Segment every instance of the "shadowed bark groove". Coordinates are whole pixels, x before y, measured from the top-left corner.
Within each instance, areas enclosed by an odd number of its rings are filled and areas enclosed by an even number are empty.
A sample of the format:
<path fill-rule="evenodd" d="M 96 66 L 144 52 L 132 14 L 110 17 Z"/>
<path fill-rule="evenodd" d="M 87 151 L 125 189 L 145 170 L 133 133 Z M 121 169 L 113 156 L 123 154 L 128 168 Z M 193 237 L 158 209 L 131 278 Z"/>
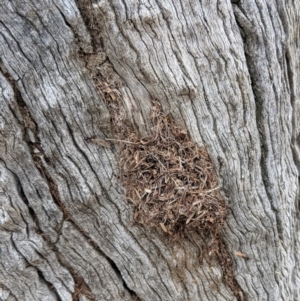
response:
<path fill-rule="evenodd" d="M 24 140 L 28 145 L 34 163 L 36 167 L 40 172 L 43 178 L 47 181 L 52 198 L 63 213 L 63 219 L 61 223 L 57 225 L 56 229 L 58 234 L 58 240 L 61 233 L 62 226 L 65 220 L 73 221 L 73 225 L 79 232 L 83 232 L 74 222 L 70 214 L 61 200 L 58 191 L 57 186 L 51 177 L 50 178 L 44 165 L 40 157 L 45 156 L 38 137 L 38 127 L 31 115 L 23 99 L 15 81 L 10 78 L 9 81 L 14 90 L 15 99 L 22 117 L 24 118 L 21 122 L 24 126 L 24 133 L 26 132 L 26 128 L 30 128 L 34 136 L 33 140 L 37 142 L 33 143 L 28 136 L 24 135 Z M 16 175 L 15 175 L 18 182 L 18 187 L 20 190 L 20 196 L 28 207 L 29 212 L 33 220 L 37 226 L 36 233 L 42 236 L 47 243 L 49 248 L 56 254 L 59 261 L 71 274 L 74 280 L 74 291 L 72 297 L 72 301 L 79 301 L 80 296 L 84 295 L 91 301 L 96 301 L 88 286 L 84 280 L 75 269 L 70 266 L 67 259 L 60 253 L 54 243 L 47 237 L 47 233 L 42 231 L 39 225 L 39 220 L 34 210 L 30 207 L 25 195 L 22 187 Z M 40 270 L 36 270 L 39 276 L 46 283 L 49 288 L 56 296 L 59 301 L 63 300 L 56 291 L 52 283 L 48 281 Z M 95 243 L 93 243 L 89 237 L 86 237 L 86 242 L 90 244 L 95 248 Z M 99 249 L 101 256 L 103 254 Z M 27 265 L 31 265 L 29 261 Z M 46 157 L 43 158 L 47 161 Z"/>
<path fill-rule="evenodd" d="M 293 117 L 297 110 L 295 106 L 295 88 L 293 83 L 294 77 L 291 73 L 291 68 L 300 62 L 298 56 L 287 57 L 288 52 L 297 52 L 294 48 L 295 40 L 290 38 L 293 34 L 292 23 L 286 19 L 292 8 L 289 3 L 284 9 L 279 3 L 277 12 L 274 5 L 257 3 L 253 5 L 243 3 L 235 7 L 235 16 L 245 36 L 245 52 L 248 67 L 252 82 L 253 92 L 255 96 L 258 127 L 260 134 L 262 152 L 261 165 L 264 184 L 273 210 L 276 215 L 276 223 L 281 244 L 285 248 L 285 237 L 292 237 L 295 233 L 299 233 L 299 220 L 297 216 L 297 201 L 299 197 L 299 188 L 295 189 L 288 206 L 281 202 L 284 188 L 290 194 L 289 188 L 285 184 L 287 177 L 292 183 L 291 174 L 296 187 L 298 175 L 295 169 L 298 165 L 297 158 L 298 154 L 294 142 L 290 144 L 291 138 L 299 128 L 296 124 Z M 297 234 L 291 241 L 291 253 L 284 256 L 283 262 L 292 260 L 298 262 L 296 252 L 299 241 L 299 235 Z M 290 175 L 278 174 L 274 166 L 275 161 L 280 166 L 288 165 L 292 169 Z M 291 282 L 299 277 L 299 271 L 297 267 L 292 273 Z M 265 64 L 265 68 L 262 68 L 260 62 L 256 59 L 259 52 Z M 272 24 L 261 26 L 260 22 L 266 24 L 264 19 L 270 19 Z M 280 163 L 281 154 L 288 154 L 288 161 L 285 157 Z M 279 186 L 274 185 L 275 181 L 274 175 L 279 181 Z M 271 44 L 267 36 L 277 40 Z M 290 293 L 282 293 L 282 299 Z M 260 18 L 253 18 L 254 15 L 260 15 Z M 276 277 L 278 282 L 280 284 L 280 277 Z M 275 69 L 283 71 L 275 73 Z M 288 288 L 281 284 L 282 289 Z"/>
<path fill-rule="evenodd" d="M 299 82 L 299 3 L 295 1 L 231 1 L 91 0 L 32 0 L 14 1 L 3 0 L 0 5 L 0 55 L 6 79 L 0 73 L 0 246 L 1 250 L 0 273 L 0 298 L 4 300 L 63 301 L 81 300 L 162 301 L 292 300 L 299 300 L 299 216 L 296 206 L 299 199 L 299 89 L 295 83 Z M 117 106 L 123 117 L 121 123 L 142 137 L 148 136 L 153 125 L 149 118 L 153 99 L 159 100 L 160 105 L 190 136 L 201 147 L 206 147 L 216 168 L 219 183 L 228 198 L 231 212 L 220 235 L 222 247 L 217 248 L 227 253 L 215 258 L 216 249 L 211 248 L 207 258 L 200 259 L 202 250 L 210 244 L 195 233 L 189 238 L 172 241 L 159 229 L 155 230 L 131 224 L 131 209 L 124 199 L 124 190 L 118 177 L 114 128 L 118 122 L 110 111 L 113 101 L 105 102 L 105 97 L 117 97 L 121 104 Z M 221 269 L 225 257 L 232 258 L 231 269 L 226 273 L 245 294 L 233 293 L 224 282 L 225 271 Z"/>
<path fill-rule="evenodd" d="M 58 239 L 60 237 L 64 221 L 71 222 L 74 228 L 85 237 L 85 242 L 89 244 L 110 263 L 112 268 L 120 278 L 122 278 L 120 272 L 114 262 L 104 254 L 94 241 L 77 225 L 59 196 L 58 188 L 54 180 L 50 177 L 44 164 L 46 162 L 51 165 L 44 153 L 41 144 L 39 140 L 38 127 L 31 115 L 23 99 L 15 81 L 10 78 L 9 81 L 13 89 L 15 97 L 17 103 L 23 119 L 21 123 L 24 124 L 24 132 L 26 132 L 26 128 L 30 128 L 34 136 L 33 140 L 37 142 L 32 142 L 28 136 L 24 135 L 26 143 L 28 144 L 33 161 L 36 167 L 40 172 L 42 177 L 47 181 L 50 193 L 54 201 L 63 214 L 63 219 L 61 223 L 57 225 L 56 229 L 58 234 Z M 61 264 L 68 269 L 72 276 L 75 284 L 72 299 L 74 301 L 78 301 L 80 296 L 84 295 L 91 301 L 96 301 L 90 289 L 84 280 L 75 269 L 70 266 L 67 259 L 59 252 L 57 247 L 51 241 L 47 236 L 47 233 L 44 233 L 39 226 L 39 221 L 35 212 L 30 206 L 19 181 L 18 187 L 20 190 L 20 195 L 24 202 L 28 207 L 29 212 L 31 215 L 33 220 L 37 226 L 36 232 L 42 236 L 46 240 L 49 245 L 49 248 L 55 252 Z M 52 284 L 45 279 L 41 271 L 37 270 L 38 275 L 39 275 L 56 295 L 58 300 L 62 300 L 55 290 Z M 135 300 L 138 300 L 134 292 L 127 287 L 123 278 L 122 280 L 125 288 Z M 40 160 L 42 156 L 45 161 Z"/>

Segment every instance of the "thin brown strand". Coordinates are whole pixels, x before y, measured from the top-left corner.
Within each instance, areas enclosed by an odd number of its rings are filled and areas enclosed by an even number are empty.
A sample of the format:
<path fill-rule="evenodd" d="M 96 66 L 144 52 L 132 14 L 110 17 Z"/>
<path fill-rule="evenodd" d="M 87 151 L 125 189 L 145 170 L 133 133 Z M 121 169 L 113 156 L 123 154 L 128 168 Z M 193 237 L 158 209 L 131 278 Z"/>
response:
<path fill-rule="evenodd" d="M 187 132 L 177 125 L 169 115 L 162 113 L 158 104 L 153 107 L 152 121 L 155 125 L 152 129 L 152 135 L 148 137 L 139 137 L 133 133 L 127 136 L 126 142 L 116 138 L 120 145 L 120 177 L 126 190 L 126 196 L 132 205 L 134 221 L 142 225 L 160 228 L 165 232 L 175 237 L 194 232 L 215 237 L 223 226 L 228 212 L 228 203 L 220 193 L 217 179 L 212 162 L 205 148 L 200 148 L 192 141 Z"/>

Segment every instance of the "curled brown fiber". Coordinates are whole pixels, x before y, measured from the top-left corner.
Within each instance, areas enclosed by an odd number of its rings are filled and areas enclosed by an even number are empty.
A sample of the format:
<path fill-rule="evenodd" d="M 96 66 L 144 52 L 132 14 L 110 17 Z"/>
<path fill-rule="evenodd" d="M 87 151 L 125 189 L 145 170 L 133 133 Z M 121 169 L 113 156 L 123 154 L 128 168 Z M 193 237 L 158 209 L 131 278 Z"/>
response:
<path fill-rule="evenodd" d="M 146 226 L 159 227 L 165 232 L 177 237 L 195 231 L 201 234 L 215 236 L 222 227 L 228 212 L 227 201 L 221 196 L 214 168 L 206 149 L 198 147 L 191 139 L 187 132 L 175 123 L 169 115 L 162 112 L 158 105 L 153 108 L 152 120 L 155 125 L 152 130 L 152 135 L 146 138 L 138 137 L 135 133 L 131 133 L 122 143 L 120 157 L 121 179 L 126 190 L 127 200 L 132 204 L 134 221 Z"/>

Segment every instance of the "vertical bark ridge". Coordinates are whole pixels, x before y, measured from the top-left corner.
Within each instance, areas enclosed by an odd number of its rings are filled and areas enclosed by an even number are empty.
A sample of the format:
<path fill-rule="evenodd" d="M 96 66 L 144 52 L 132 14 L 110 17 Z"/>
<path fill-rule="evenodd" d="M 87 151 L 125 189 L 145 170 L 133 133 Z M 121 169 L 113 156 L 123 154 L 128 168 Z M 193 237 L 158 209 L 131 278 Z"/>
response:
<path fill-rule="evenodd" d="M 272 208 L 276 215 L 276 221 L 280 243 L 280 259 L 282 266 L 295 265 L 297 261 L 294 247 L 286 248 L 290 244 L 294 245 L 293 241 L 297 240 L 297 219 L 295 219 L 295 202 L 299 195 L 297 182 L 298 174 L 293 158 L 295 154 L 293 145 L 290 143 L 296 127 L 292 120 L 293 110 L 293 86 L 286 74 L 286 69 L 292 67 L 292 61 L 286 61 L 286 44 L 293 42 L 290 37 L 293 24 L 289 25 L 284 10 L 289 8 L 289 4 L 285 8 L 271 4 L 264 4 L 258 1 L 251 4 L 239 4 L 235 9 L 237 21 L 245 34 L 245 52 L 247 60 L 257 107 L 257 120 L 261 138 L 262 152 L 261 165 L 264 183 Z M 284 268 L 282 272 L 276 272 L 276 278 L 281 291 L 281 299 L 294 295 L 293 282 L 294 275 L 299 275 L 297 268 L 287 274 Z M 264 66 L 262 69 L 257 53 L 264 62 Z M 288 26 L 289 30 L 283 30 Z M 289 178 L 289 184 L 285 180 Z M 292 284 L 285 286 L 287 282 Z"/>
<path fill-rule="evenodd" d="M 48 300 L 71 300 L 72 284 L 72 280 L 71 276 L 65 268 L 60 266 L 56 258 L 49 245 L 43 239 L 39 232 L 37 234 L 26 204 L 18 200 L 18 191 L 13 192 L 16 185 L 15 180 L 17 176 L 10 172 L 5 166 L 1 164 L 1 171 L 4 178 L 1 182 L 1 186 L 3 190 L 1 200 L 2 211 L 4 214 L 4 219 L 1 223 L 2 260 L 1 277 L 1 282 L 10 289 L 18 300 L 24 299 L 39 300 L 39 296 L 43 291 L 46 295 Z"/>
<path fill-rule="evenodd" d="M 299 4 L 294 1 L 286 1 L 284 4 L 278 1 L 276 2 L 286 37 L 285 49 L 286 81 L 290 84 L 288 85 L 291 104 L 293 109 L 292 112 L 292 139 L 291 143 L 295 164 L 298 169 L 298 185 L 299 183 L 299 127 L 299 123 L 298 119 L 299 113 L 299 101 L 300 91 L 299 86 L 295 83 L 299 82 L 299 77 L 300 73 L 298 72 L 300 64 L 300 59 L 298 55 L 299 49 L 300 28 L 298 21 L 300 17 L 299 10 Z M 299 262 L 300 259 L 298 250 L 300 245 L 300 222 L 299 213 L 300 203 L 299 188 L 296 200 L 294 216 L 295 220 L 295 225 L 294 232 L 299 234 L 294 235 L 294 247 L 295 263 Z M 293 290 L 295 300 L 299 299 L 300 295 L 300 291 L 297 288 L 297 283 L 299 283 L 300 277 L 300 271 L 296 266 L 293 271 L 292 276 L 293 282 L 295 286 Z"/>
<path fill-rule="evenodd" d="M 28 234 L 28 244 L 31 240 L 29 236 L 36 235 L 42 239 L 44 245 L 43 249 L 38 250 L 43 254 L 47 248 L 49 252 L 53 252 L 61 266 L 69 271 L 75 281 L 71 299 L 71 295 L 67 296 L 61 294 L 61 289 L 55 290 L 57 280 L 53 279 L 47 280 L 44 275 L 43 268 L 41 269 L 40 264 L 36 264 L 26 257 L 24 257 L 26 264 L 34 266 L 41 281 L 45 281 L 51 292 L 57 297 L 55 300 L 76 300 L 82 295 L 86 295 L 89 300 L 96 300 L 93 296 L 94 292 L 100 298 L 104 296 L 107 298 L 110 294 L 114 296 L 114 288 L 111 284 L 111 291 L 105 289 L 104 292 L 99 293 L 101 286 L 97 285 L 93 285 L 93 293 L 91 291 L 85 281 L 79 274 L 83 272 L 77 266 L 68 260 L 71 250 L 66 248 L 61 249 L 65 252 L 60 252 L 56 246 L 62 238 L 62 228 L 64 224 L 64 220 L 74 220 L 60 199 L 57 187 L 53 179 L 47 177 L 47 171 L 41 160 L 37 160 L 35 156 L 41 156 L 43 151 L 38 141 L 38 129 L 27 108 L 25 102 L 21 99 L 15 83 L 11 80 L 12 85 L 15 89 L 16 99 L 16 103 L 18 103 L 18 109 L 8 97 L 8 95 L 13 96 L 13 91 L 7 92 L 9 86 L 3 86 L 5 92 L 6 100 L 11 107 L 11 111 L 6 111 L 2 109 L 3 116 L 9 117 L 13 110 L 18 117 L 19 122 L 24 128 L 22 131 L 23 141 L 29 146 L 27 149 L 28 154 L 32 159 L 32 163 L 40 173 L 41 178 L 47 182 L 50 194 L 59 209 L 63 211 L 51 212 L 46 206 L 45 213 L 41 214 L 41 211 L 35 211 L 39 208 L 33 202 L 33 194 L 26 189 L 26 193 L 30 195 L 28 199 L 22 186 L 24 183 L 23 176 L 18 177 L 15 173 L 14 175 L 19 196 L 23 201 L 26 209 L 32 218 L 26 221 L 27 225 L 27 232 L 34 234 Z M 90 244 L 94 248 L 93 242 L 74 221 L 71 226 L 77 231 L 77 236 L 73 237 L 75 242 L 80 234 L 83 238 L 82 245 Z M 98 247 L 97 248 L 98 258 L 96 257 L 93 262 L 101 262 L 106 263 L 106 268 L 107 272 L 115 270 L 108 264 L 109 260 Z M 15 155 L 13 151 L 6 147 L 6 151 L 7 155 L 1 158 L 11 165 L 9 158 L 9 156 L 13 156 L 16 163 L 21 156 Z M 58 215 L 62 218 L 49 227 L 46 222 L 45 215 L 46 213 L 46 218 L 54 214 Z M 122 300 L 130 300 L 128 293 L 119 286 L 118 290 L 121 295 Z M 31 256 L 31 252 L 27 252 L 23 255 L 25 244 L 17 250 L 21 256 Z M 43 199 L 43 193 L 40 187 L 36 189 L 37 199 Z M 106 281 L 110 281 L 115 282 L 116 275 L 112 271 Z M 14 287 L 18 286 L 21 279 L 17 278 L 17 281 L 13 283 L 7 282 Z M 34 284 L 38 285 L 35 279 L 31 284 L 29 279 L 29 285 Z M 15 248 L 17 248 L 18 241 L 16 242 L 12 241 Z M 14 145 L 18 146 L 19 142 L 14 141 Z M 29 134 L 28 129 L 33 131 L 34 133 Z M 11 168 L 16 170 L 16 166 L 12 165 Z M 27 169 L 33 172 L 33 167 Z M 12 231 L 8 234 L 11 235 L 16 231 Z M 34 223 L 37 226 L 31 229 Z M 31 135 L 31 141 L 27 140 Z M 39 297 L 33 296 L 34 300 Z M 39 153 L 34 152 L 38 149 Z M 27 137 L 25 135 L 27 129 Z M 2 84 L 4 84 L 4 77 L 3 80 Z"/>
<path fill-rule="evenodd" d="M 29 146 L 30 151 L 34 164 L 41 175 L 47 182 L 51 196 L 54 201 L 63 214 L 62 221 L 57 225 L 56 229 L 58 236 L 58 240 L 61 235 L 62 228 L 65 220 L 69 221 L 75 229 L 85 237 L 84 243 L 88 243 L 103 257 L 109 262 L 113 270 L 120 276 L 120 272 L 115 265 L 108 257 L 104 255 L 100 248 L 96 244 L 80 227 L 74 220 L 70 213 L 67 209 L 60 197 L 56 183 L 50 176 L 47 171 L 47 168 L 45 167 L 41 158 L 44 154 L 41 144 L 38 137 L 38 127 L 36 123 L 33 119 L 25 103 L 22 99 L 20 91 L 19 91 L 16 83 L 11 80 L 11 83 L 14 88 L 14 94 L 24 120 L 26 120 L 27 126 L 31 127 L 34 135 L 34 139 L 35 143 L 28 141 L 25 136 L 25 140 Z M 96 300 L 85 281 L 78 273 L 74 267 L 71 267 L 66 258 L 60 260 L 63 264 L 69 270 L 75 282 L 74 292 L 72 298 L 75 301 L 82 295 L 85 295 L 90 301 L 94 301 Z M 33 220 L 37 225 L 37 233 L 40 233 L 51 246 L 52 244 L 51 240 L 47 238 L 47 234 L 41 230 L 39 226 L 40 222 L 36 214 L 32 208 L 28 207 L 29 212 L 32 216 Z M 27 206 L 29 205 L 21 185 L 20 180 L 18 185 L 21 189 L 20 194 Z M 59 253 L 57 248 L 53 245 L 52 247 L 60 259 L 64 256 Z M 47 282 L 42 273 L 38 269 L 38 273 L 51 288 L 52 284 Z M 126 290 L 130 291 L 125 285 L 127 284 L 123 281 Z M 39 150 L 38 154 L 34 151 Z M 45 157 L 45 161 L 47 162 L 47 157 Z M 130 295 L 134 294 L 131 291 Z M 61 300 L 57 293 L 59 300 Z"/>
<path fill-rule="evenodd" d="M 65 211 L 65 215 L 64 218 L 70 218 L 70 216 L 60 200 L 58 189 L 56 185 L 54 180 L 50 177 L 43 165 L 46 161 L 52 165 L 51 160 L 45 156 L 43 163 L 37 156 L 44 156 L 43 148 L 40 144 L 39 140 L 40 134 L 44 143 L 44 139 L 42 131 L 37 131 L 37 124 L 34 120 L 30 115 L 30 111 L 26 108 L 25 101 L 19 99 L 19 103 L 20 107 L 24 110 L 24 116 L 25 122 L 24 129 L 32 127 L 30 130 L 34 130 L 28 134 L 30 139 L 29 144 L 32 151 L 32 157 L 34 160 L 37 168 L 45 178 L 46 182 L 48 182 L 48 186 L 50 191 L 52 190 L 52 196 L 57 202 L 61 209 Z M 123 291 L 121 287 L 116 290 L 116 286 L 110 285 L 111 289 L 110 293 L 113 297 L 115 294 L 114 290 L 119 291 Z M 20 115 L 17 108 L 13 102 L 9 100 L 10 104 L 14 106 L 12 110 L 15 114 Z M 4 156 L 6 162 L 11 163 L 10 157 L 9 156 L 13 154 L 13 151 Z M 122 297 L 118 296 L 123 300 L 129 300 L 128 292 L 127 294 L 125 290 Z M 36 209 L 32 202 L 35 196 L 31 194 L 30 196 L 32 208 Z M 118 283 L 117 279 L 119 278 L 113 273 L 110 274 L 115 278 L 114 282 Z M 26 172 L 32 172 L 34 168 L 28 167 Z M 96 287 L 94 286 L 97 292 L 101 291 L 101 286 Z M 25 91 L 26 99 L 28 102 L 28 92 L 23 90 L 23 95 Z M 6 94 L 9 85 L 8 85 L 3 87 Z M 44 196 L 39 194 L 42 192 L 37 190 L 38 198 Z M 45 227 L 45 221 L 42 217 L 41 224 Z M 60 228 L 62 224 L 58 223 L 56 225 L 56 229 Z M 49 229 L 45 229 L 44 233 L 50 234 Z M 68 300 L 68 298 L 64 296 L 63 300 Z M 20 156 L 16 156 L 15 159 L 18 160 Z M 80 278 L 77 274 L 75 280 Z M 33 285 L 35 283 L 35 279 L 33 279 L 32 281 Z M 16 166 L 11 167 L 16 171 Z M 108 292 L 105 297 L 109 298 Z M 19 120 L 23 121 L 21 116 Z M 55 280 L 52 280 L 54 284 L 55 286 Z M 38 149 L 38 153 L 34 152 Z M 46 214 L 50 213 L 50 210 L 48 213 L 46 210 Z M 105 281 L 109 282 L 109 278 Z M 55 131 L 58 130 L 56 126 Z M 111 266 L 108 270 L 111 270 Z M 18 78 L 22 76 L 17 76 Z M 72 274 L 74 277 L 74 272 Z M 23 180 L 20 181 L 24 182 Z M 41 217 L 40 215 L 37 216 Z M 10 121 L 13 122 L 13 120 Z M 28 122 L 28 124 L 25 123 Z M 6 149 L 7 152 L 7 146 Z M 101 255 L 100 258 L 101 261 Z"/>

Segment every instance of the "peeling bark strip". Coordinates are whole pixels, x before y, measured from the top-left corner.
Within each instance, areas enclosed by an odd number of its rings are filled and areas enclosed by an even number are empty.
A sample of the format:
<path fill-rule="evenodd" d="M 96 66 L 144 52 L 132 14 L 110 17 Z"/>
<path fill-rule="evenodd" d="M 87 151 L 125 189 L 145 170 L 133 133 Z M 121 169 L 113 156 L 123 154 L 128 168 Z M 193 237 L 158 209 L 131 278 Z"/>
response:
<path fill-rule="evenodd" d="M 0 92 L 0 298 L 4 300 L 72 300 L 76 291 L 80 301 L 86 300 L 90 293 L 95 300 L 133 300 L 137 298 L 144 301 L 237 300 L 223 280 L 220 265 L 213 257 L 198 263 L 204 243 L 197 234 L 173 243 L 153 230 L 130 225 L 130 207 L 122 198 L 123 190 L 116 176 L 118 172 L 112 140 L 111 117 L 103 99 L 97 93 L 91 77 L 95 76 L 110 84 L 103 93 L 117 93 L 122 101 L 124 121 L 143 137 L 150 133 L 152 125 L 148 118 L 152 109 L 152 99 L 158 99 L 164 112 L 170 112 L 175 121 L 187 130 L 199 146 L 206 146 L 216 167 L 220 184 L 229 199 L 231 213 L 221 234 L 234 268 L 228 275 L 235 278 L 248 300 L 300 300 L 299 215 L 295 210 L 299 199 L 299 98 L 299 73 L 300 3 L 291 1 L 194 1 L 78 0 L 77 4 L 71 0 L 5 0 L 0 2 L 0 53 L 1 59 Z M 90 292 L 78 292 L 78 278 L 85 282 Z M 41 162 L 52 184 L 40 172 L 36 162 Z M 9 78 L 15 82 L 21 95 L 14 94 Z M 68 211 L 71 221 L 64 220 L 63 207 Z M 85 67 L 82 60 L 87 54 L 91 57 Z M 51 188 L 57 186 L 58 204 Z M 33 123 L 27 122 L 26 109 Z M 17 101 L 21 97 L 26 110 Z M 248 260 L 235 254 L 246 254 Z"/>

